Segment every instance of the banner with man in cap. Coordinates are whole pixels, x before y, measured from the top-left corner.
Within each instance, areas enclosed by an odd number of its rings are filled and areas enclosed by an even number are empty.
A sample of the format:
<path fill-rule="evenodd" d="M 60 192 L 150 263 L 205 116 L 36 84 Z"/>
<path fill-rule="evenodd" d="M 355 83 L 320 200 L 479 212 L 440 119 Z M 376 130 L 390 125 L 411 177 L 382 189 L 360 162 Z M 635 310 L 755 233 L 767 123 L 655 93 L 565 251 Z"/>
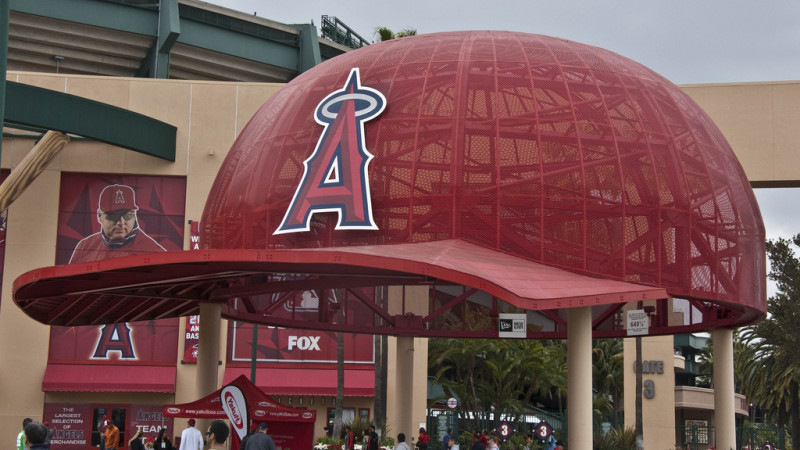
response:
<path fill-rule="evenodd" d="M 97 217 L 101 230 L 79 241 L 70 259 L 70 263 L 94 261 L 108 258 L 167 251 L 167 250 L 141 229 L 137 219 L 137 212 L 139 208 L 136 203 L 134 189 L 127 185 L 115 184 L 107 186 L 101 191 L 98 202 Z"/>
<path fill-rule="evenodd" d="M 57 247 L 55 264 L 77 263 L 146 253 L 182 250 L 184 246 L 186 185 L 186 178 L 161 176 L 64 173 L 60 184 Z"/>

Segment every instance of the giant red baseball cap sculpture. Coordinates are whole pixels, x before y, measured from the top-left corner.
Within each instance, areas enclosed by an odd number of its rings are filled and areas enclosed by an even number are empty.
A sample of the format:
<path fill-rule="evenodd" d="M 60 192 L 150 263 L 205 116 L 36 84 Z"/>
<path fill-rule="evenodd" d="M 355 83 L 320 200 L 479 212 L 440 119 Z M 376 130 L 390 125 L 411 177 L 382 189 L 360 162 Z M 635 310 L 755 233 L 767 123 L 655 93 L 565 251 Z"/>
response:
<path fill-rule="evenodd" d="M 764 230 L 753 192 L 730 146 L 709 117 L 681 89 L 642 65 L 606 50 L 561 39 L 523 33 L 482 31 L 426 34 L 375 44 L 337 57 L 301 74 L 266 102 L 237 139 L 220 170 L 202 215 L 201 251 L 173 252 L 38 269 L 24 274 L 14 284 L 14 301 L 32 318 L 55 326 L 165 318 L 196 313 L 201 302 L 223 303 L 223 316 L 239 320 L 286 326 L 414 336 L 497 336 L 496 325 L 469 324 L 467 309 L 492 315 L 509 311 L 529 313 L 528 337 L 565 336 L 567 307 L 592 306 L 594 336 L 625 336 L 621 310 L 644 307 L 651 316 L 650 334 L 669 334 L 743 325 L 762 319 L 766 312 Z M 372 286 L 423 285 L 431 287 L 428 314 L 416 314 L 375 301 Z M 334 307 L 324 300 L 314 321 L 306 321 L 277 307 L 300 288 L 353 293 Z M 375 320 L 350 323 L 327 308 L 370 309 Z"/>

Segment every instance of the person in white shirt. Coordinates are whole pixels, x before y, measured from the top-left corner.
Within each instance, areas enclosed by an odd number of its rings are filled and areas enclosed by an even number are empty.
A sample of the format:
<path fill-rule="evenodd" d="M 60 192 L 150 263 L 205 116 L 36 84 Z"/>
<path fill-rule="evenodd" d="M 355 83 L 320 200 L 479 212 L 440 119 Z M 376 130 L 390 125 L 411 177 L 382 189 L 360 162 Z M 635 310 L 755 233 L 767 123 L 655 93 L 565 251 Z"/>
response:
<path fill-rule="evenodd" d="M 395 446 L 394 450 L 410 450 L 409 446 L 407 445 L 405 441 L 406 437 L 404 433 L 399 433 L 397 437 L 398 444 Z"/>
<path fill-rule="evenodd" d="M 181 435 L 180 450 L 203 450 L 205 442 L 202 433 L 194 427 L 196 421 L 192 418 L 188 420 L 188 427 L 184 429 Z"/>
<path fill-rule="evenodd" d="M 454 437 L 450 437 L 448 440 L 448 446 L 449 450 L 459 450 L 459 446 L 457 443 L 455 438 Z"/>

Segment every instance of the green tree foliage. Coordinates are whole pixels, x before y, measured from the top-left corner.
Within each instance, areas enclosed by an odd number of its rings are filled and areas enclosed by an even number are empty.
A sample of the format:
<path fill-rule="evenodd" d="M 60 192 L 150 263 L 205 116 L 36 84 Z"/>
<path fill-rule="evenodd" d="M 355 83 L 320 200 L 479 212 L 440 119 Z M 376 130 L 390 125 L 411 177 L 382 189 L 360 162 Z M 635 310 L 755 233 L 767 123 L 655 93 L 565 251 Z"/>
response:
<path fill-rule="evenodd" d="M 800 303 L 800 260 L 796 257 L 795 250 L 800 244 L 800 234 L 789 240 L 781 238 L 775 241 L 768 241 L 766 247 L 770 262 L 769 278 L 776 282 L 778 293 L 767 300 L 768 317 L 764 321 L 743 330 L 740 335 L 741 341 L 747 345 L 742 352 L 735 356 L 736 372 L 742 379 L 745 394 L 750 402 L 758 405 L 774 423 L 784 426 L 784 417 L 788 416 L 791 421 L 792 446 L 796 449 L 800 442 L 800 360 Z"/>
<path fill-rule="evenodd" d="M 374 33 L 374 37 L 377 41 L 381 42 L 403 37 L 415 35 L 417 34 L 417 30 L 413 28 L 406 28 L 399 31 L 395 32 L 390 29 L 386 27 L 377 27 Z"/>
<path fill-rule="evenodd" d="M 600 430 L 595 430 L 593 438 L 593 446 L 594 450 L 634 450 L 637 448 L 636 443 L 636 430 L 632 427 L 627 428 L 623 427 L 616 427 L 604 435 Z"/>
<path fill-rule="evenodd" d="M 451 396 L 457 396 L 461 402 L 459 411 L 501 411 L 514 419 L 538 403 L 563 411 L 566 403 L 567 384 L 566 343 L 562 341 L 536 340 L 524 340 L 446 339 L 442 338 L 429 340 L 429 369 L 435 383 L 440 383 L 445 391 L 445 396 L 433 401 L 444 401 Z M 623 342 L 619 339 L 602 339 L 594 341 L 593 358 L 593 378 L 596 394 L 593 401 L 594 412 L 606 420 L 610 417 L 616 426 L 624 405 Z"/>
<path fill-rule="evenodd" d="M 563 409 L 566 390 L 566 347 L 562 341 L 455 339 L 432 339 L 429 344 L 429 366 L 435 382 L 441 383 L 448 395 L 455 395 L 461 399 L 461 411 L 501 411 L 511 416 L 523 414 L 528 408 L 533 399 L 550 400 Z"/>
<path fill-rule="evenodd" d="M 619 425 L 618 419 L 624 406 L 623 396 L 624 392 L 624 364 L 623 343 L 621 339 L 599 339 L 594 341 L 593 348 L 593 383 L 596 394 L 593 403 L 596 415 L 611 415 L 613 425 Z"/>

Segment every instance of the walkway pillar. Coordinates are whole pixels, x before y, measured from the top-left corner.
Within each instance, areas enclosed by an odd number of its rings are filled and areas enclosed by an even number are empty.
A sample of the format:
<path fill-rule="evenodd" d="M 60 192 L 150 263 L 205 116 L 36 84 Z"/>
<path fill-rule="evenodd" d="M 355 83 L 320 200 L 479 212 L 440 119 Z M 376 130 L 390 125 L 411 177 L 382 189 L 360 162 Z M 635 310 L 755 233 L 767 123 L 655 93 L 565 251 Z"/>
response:
<path fill-rule="evenodd" d="M 413 423 L 413 409 L 411 406 L 412 394 L 414 391 L 414 337 L 397 337 L 395 358 L 396 364 L 396 371 L 395 386 L 396 392 L 401 393 L 401 398 L 406 398 L 406 407 L 397 409 L 395 413 L 400 415 L 394 419 L 396 430 L 390 430 L 395 434 L 402 432 L 406 434 L 407 443 L 410 443 L 415 430 Z"/>
<path fill-rule="evenodd" d="M 220 344 L 220 336 L 221 304 L 215 303 L 200 303 L 200 331 L 198 339 L 197 374 L 197 398 L 200 398 L 213 392 L 218 389 L 218 380 Z"/>
<path fill-rule="evenodd" d="M 568 402 L 567 406 L 568 422 L 568 449 L 573 450 L 591 450 L 593 445 L 592 412 L 592 324 L 590 307 L 568 308 L 567 315 L 567 328 Z"/>
<path fill-rule="evenodd" d="M 735 432 L 734 393 L 733 331 L 729 329 L 717 329 L 712 332 L 713 346 L 713 371 L 715 411 L 714 421 L 716 441 L 715 448 L 721 449 L 736 448 Z"/>

